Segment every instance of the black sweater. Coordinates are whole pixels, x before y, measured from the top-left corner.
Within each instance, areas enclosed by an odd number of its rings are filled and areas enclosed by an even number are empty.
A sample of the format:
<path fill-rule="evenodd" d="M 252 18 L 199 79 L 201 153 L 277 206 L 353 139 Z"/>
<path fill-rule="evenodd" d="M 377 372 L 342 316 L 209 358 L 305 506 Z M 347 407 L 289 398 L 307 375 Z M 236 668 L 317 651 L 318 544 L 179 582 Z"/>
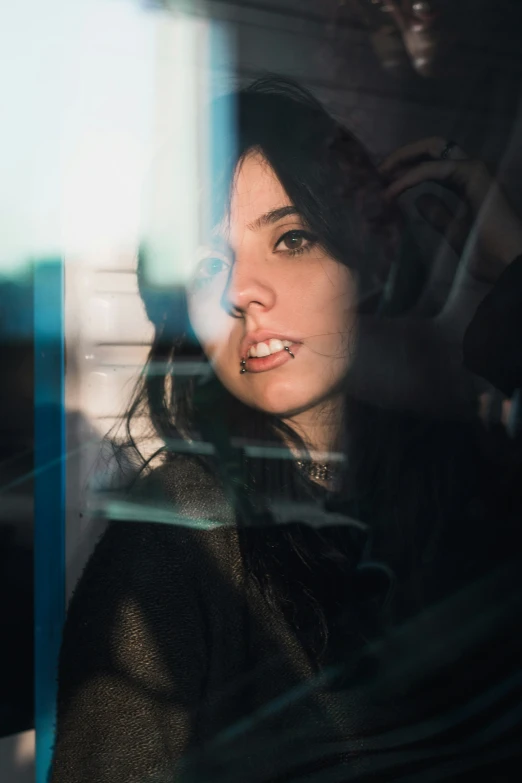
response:
<path fill-rule="evenodd" d="M 331 656 L 314 656 L 283 605 L 273 607 L 245 568 L 230 508 L 216 482 L 191 459 L 182 459 L 155 474 L 153 499 L 145 493 L 140 518 L 170 521 L 113 523 L 95 551 L 72 599 L 64 634 L 60 666 L 57 733 L 51 783 L 247 782 L 306 781 L 474 780 L 515 780 L 508 770 L 519 752 L 522 723 L 522 642 L 518 627 L 522 598 L 520 553 L 498 528 L 489 533 L 493 561 L 485 568 L 475 570 L 473 580 L 428 606 L 420 613 L 363 641 L 352 629 L 358 626 L 361 603 L 353 580 L 346 573 L 337 579 L 337 603 L 350 607 L 351 623 L 341 625 Z M 304 585 L 296 578 L 293 590 L 297 601 Z M 211 529 L 200 520 L 212 519 L 219 524 Z M 264 537 L 264 531 L 252 529 L 249 535 Z M 438 571 L 444 571 L 444 553 Z"/>

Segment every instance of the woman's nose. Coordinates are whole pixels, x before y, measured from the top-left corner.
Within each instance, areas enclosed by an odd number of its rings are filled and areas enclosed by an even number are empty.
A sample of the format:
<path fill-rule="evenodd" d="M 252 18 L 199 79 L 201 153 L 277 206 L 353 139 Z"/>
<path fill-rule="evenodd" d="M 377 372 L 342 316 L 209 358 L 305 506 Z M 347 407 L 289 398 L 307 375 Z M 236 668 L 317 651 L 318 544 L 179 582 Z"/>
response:
<path fill-rule="evenodd" d="M 274 306 L 276 295 L 273 283 L 268 276 L 268 270 L 263 270 L 262 262 L 257 263 L 252 259 L 242 259 L 237 257 L 233 265 L 224 294 L 224 304 L 227 310 L 233 314 L 244 315 L 253 311 L 269 310 Z"/>

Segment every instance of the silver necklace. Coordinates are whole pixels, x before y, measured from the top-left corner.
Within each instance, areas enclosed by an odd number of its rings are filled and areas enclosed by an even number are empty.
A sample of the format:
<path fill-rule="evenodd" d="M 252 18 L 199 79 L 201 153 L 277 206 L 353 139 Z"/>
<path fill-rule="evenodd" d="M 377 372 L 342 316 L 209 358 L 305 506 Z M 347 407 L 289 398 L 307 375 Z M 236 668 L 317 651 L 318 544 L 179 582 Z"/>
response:
<path fill-rule="evenodd" d="M 336 472 L 327 464 L 308 461 L 297 460 L 296 464 L 300 470 L 304 473 L 311 479 L 315 481 L 327 482 L 328 483 L 332 481 Z"/>

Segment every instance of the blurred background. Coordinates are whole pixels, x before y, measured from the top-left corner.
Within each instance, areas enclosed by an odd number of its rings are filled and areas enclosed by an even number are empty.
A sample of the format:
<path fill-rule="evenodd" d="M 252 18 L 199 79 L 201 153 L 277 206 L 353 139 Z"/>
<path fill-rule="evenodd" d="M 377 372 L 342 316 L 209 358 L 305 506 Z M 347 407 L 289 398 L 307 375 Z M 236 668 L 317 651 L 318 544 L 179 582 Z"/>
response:
<path fill-rule="evenodd" d="M 522 67 L 522 4 L 517 0 L 247 0 L 74 0 L 5 4 L 0 29 L 2 120 L 0 135 L 0 589 L 3 638 L 0 677 L 0 782 L 34 781 L 34 596 L 69 594 L 100 531 L 90 516 L 85 487 L 94 470 L 99 442 L 124 409 L 126 396 L 146 356 L 151 330 L 136 284 L 136 262 L 139 243 L 147 238 L 154 250 L 145 281 L 151 290 L 183 284 L 183 265 L 167 263 L 190 248 L 198 219 L 194 172 L 204 169 L 206 107 L 211 98 L 268 71 L 293 77 L 310 89 L 363 140 L 377 161 L 396 146 L 424 136 L 439 135 L 455 140 L 473 156 L 482 157 L 505 185 L 516 206 L 522 209 L 521 79 Z M 45 403 L 64 425 L 65 451 L 54 454 L 63 471 L 35 456 L 35 407 Z M 33 585 L 34 526 L 51 541 L 64 536 L 66 584 L 58 571 L 50 571 L 45 583 Z M 444 252 L 411 206 L 411 219 L 419 244 L 444 264 Z M 41 299 L 39 269 L 51 259 L 64 273 Z M 50 492 L 50 500 L 34 502 L 35 471 Z M 502 399 L 491 403 L 488 416 L 501 417 Z M 46 605 L 43 611 L 59 622 L 61 607 Z M 53 350 L 59 354 L 65 337 L 62 363 L 48 363 Z M 44 383 L 50 384 L 52 398 L 41 397 Z M 63 389 L 53 374 L 65 372 Z"/>

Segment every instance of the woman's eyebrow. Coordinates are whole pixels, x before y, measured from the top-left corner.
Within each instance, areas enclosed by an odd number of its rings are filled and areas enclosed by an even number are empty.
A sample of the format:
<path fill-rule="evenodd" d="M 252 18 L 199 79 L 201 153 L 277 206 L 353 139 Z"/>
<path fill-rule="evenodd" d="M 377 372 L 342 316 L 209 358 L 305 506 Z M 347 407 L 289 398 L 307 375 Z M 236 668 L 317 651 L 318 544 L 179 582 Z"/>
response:
<path fill-rule="evenodd" d="M 300 214 L 294 205 L 289 205 L 272 210 L 262 215 L 247 226 L 249 230 L 256 231 L 268 225 L 274 224 L 281 219 L 290 215 L 295 215 L 300 216 Z"/>

